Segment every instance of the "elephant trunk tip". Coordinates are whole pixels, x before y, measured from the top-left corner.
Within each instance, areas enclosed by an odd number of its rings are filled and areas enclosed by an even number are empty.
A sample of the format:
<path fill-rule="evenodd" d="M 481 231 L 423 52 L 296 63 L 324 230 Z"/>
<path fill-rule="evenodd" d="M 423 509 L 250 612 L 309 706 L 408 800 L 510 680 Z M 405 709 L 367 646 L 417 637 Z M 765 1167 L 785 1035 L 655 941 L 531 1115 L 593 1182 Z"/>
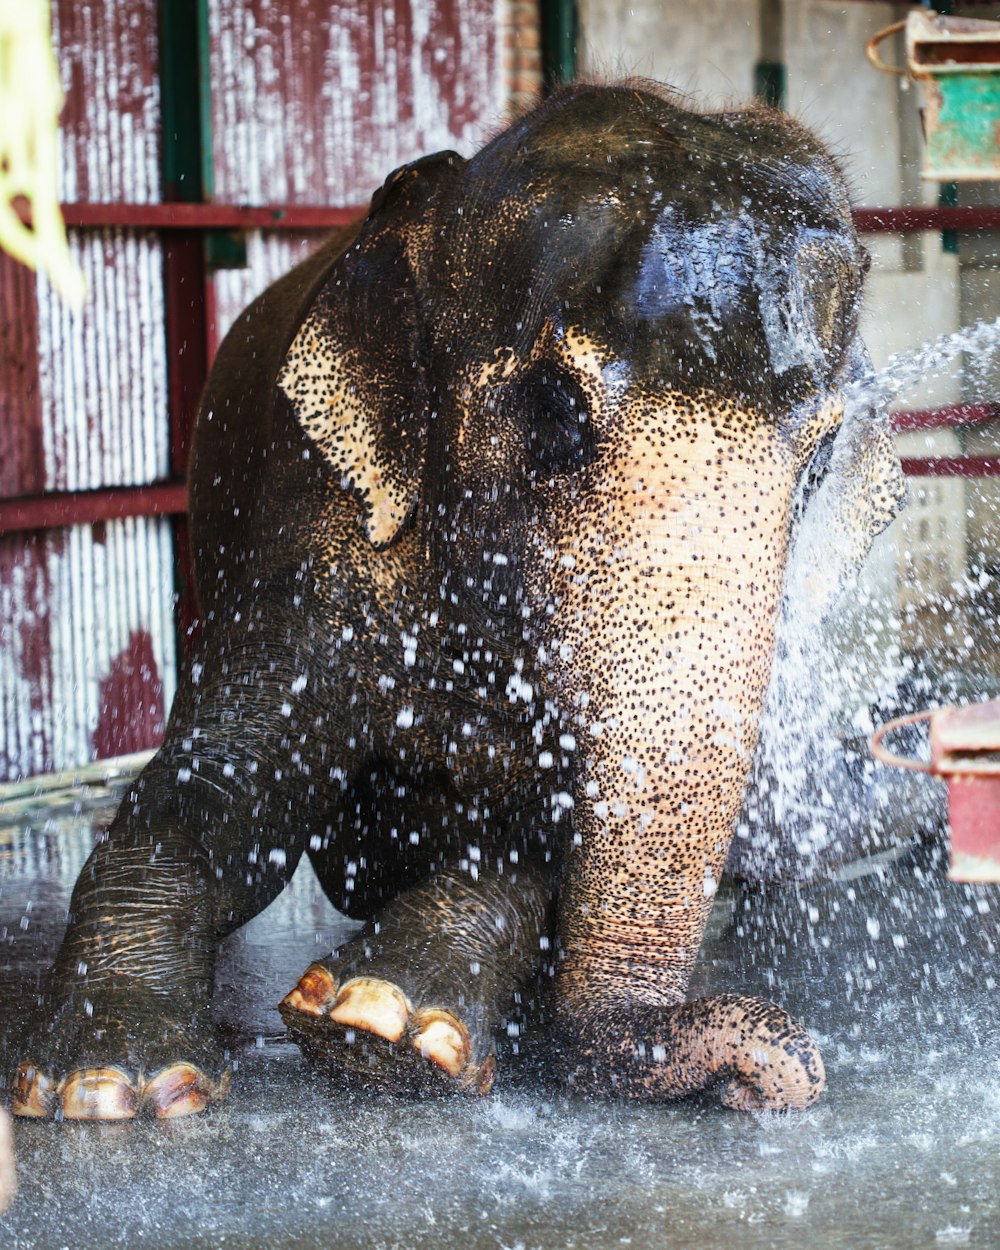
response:
<path fill-rule="evenodd" d="M 807 1031 L 779 1006 L 756 998 L 728 995 L 662 1007 L 645 1004 L 609 1009 L 606 1019 L 593 1018 L 566 1033 L 562 1056 L 568 1083 L 581 1093 L 624 1096 L 640 1101 L 665 1101 L 720 1087 L 722 1104 L 733 1110 L 759 1112 L 804 1111 L 817 1103 L 825 1088 L 825 1071 L 819 1048 Z"/>

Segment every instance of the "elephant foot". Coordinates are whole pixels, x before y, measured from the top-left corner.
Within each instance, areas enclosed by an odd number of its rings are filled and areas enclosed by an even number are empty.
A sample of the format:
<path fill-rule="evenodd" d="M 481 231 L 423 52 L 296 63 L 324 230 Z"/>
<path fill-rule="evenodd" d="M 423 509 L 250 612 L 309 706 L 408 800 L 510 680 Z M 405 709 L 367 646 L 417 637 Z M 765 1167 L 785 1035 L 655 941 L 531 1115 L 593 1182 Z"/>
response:
<path fill-rule="evenodd" d="M 492 1088 L 496 1067 L 493 1053 L 477 1058 L 468 1028 L 453 1011 L 433 1006 L 416 1007 L 402 989 L 393 982 L 372 976 L 354 976 L 341 981 L 326 964 L 313 963 L 278 1007 L 290 1033 L 309 1058 L 335 1070 L 347 1070 L 375 1087 L 398 1092 L 468 1092 L 485 1095 Z"/>
<path fill-rule="evenodd" d="M 193 1064 L 183 1062 L 172 1064 L 147 1077 L 141 1074 L 130 1074 L 115 1065 L 74 1070 L 62 1079 L 57 1079 L 26 1061 L 19 1066 L 15 1076 L 11 1111 L 18 1117 L 109 1121 L 130 1119 L 142 1114 L 151 1114 L 157 1118 L 178 1118 L 198 1113 L 227 1096 L 230 1084 L 228 1071 L 218 1080 L 213 1080 Z"/>
<path fill-rule="evenodd" d="M 172 1005 L 163 995 L 154 995 L 133 984 L 89 991 L 79 1012 L 72 999 L 53 1012 L 47 1028 L 36 1030 L 21 1051 L 25 1057 L 16 1068 L 12 1085 L 12 1112 L 18 1117 L 114 1121 L 150 1115 L 160 1118 L 177 1118 L 198 1113 L 228 1096 L 232 1074 L 219 1063 L 210 1029 L 199 1017 L 178 1020 L 167 1014 Z"/>
<path fill-rule="evenodd" d="M 621 1010 L 610 1009 L 598 1024 L 591 1020 L 566 1030 L 572 1059 L 567 1066 L 567 1078 L 580 1091 L 621 1095 L 646 1100 L 672 1099 L 710 1088 L 720 1088 L 722 1104 L 738 1111 L 801 1111 L 817 1103 L 825 1085 L 824 1065 L 816 1042 L 784 1009 L 762 1000 L 732 995 L 691 1001 L 672 1008 L 634 1006 Z"/>

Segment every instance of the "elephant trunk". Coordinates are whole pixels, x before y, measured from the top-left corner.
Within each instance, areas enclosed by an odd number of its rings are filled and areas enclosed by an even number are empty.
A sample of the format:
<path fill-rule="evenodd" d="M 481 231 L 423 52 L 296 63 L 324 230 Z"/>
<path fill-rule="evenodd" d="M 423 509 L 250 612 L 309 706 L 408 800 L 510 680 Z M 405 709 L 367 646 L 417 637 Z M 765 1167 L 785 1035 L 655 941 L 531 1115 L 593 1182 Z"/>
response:
<path fill-rule="evenodd" d="M 749 1049 L 756 1056 L 787 1030 L 784 1012 L 750 1000 L 736 1000 L 723 1011 L 714 1000 L 691 1020 L 670 1013 L 682 999 L 727 855 L 748 776 L 769 674 L 786 559 L 797 457 L 772 425 L 745 423 L 739 438 L 719 420 L 679 439 L 681 455 L 655 466 L 666 440 L 643 445 L 607 475 L 607 500 L 597 532 L 557 554 L 560 574 L 554 577 L 563 706 L 571 701 L 578 764 L 573 819 L 559 908 L 559 959 L 555 982 L 557 1026 L 586 1070 L 627 1071 L 630 1054 L 662 1055 L 655 1078 L 641 1081 L 643 1096 L 677 1094 L 742 1068 L 731 1046 L 707 1047 L 701 1042 L 737 1017 L 766 1021 Z M 803 1033 L 808 1061 L 798 1074 L 810 1097 L 817 1093 L 815 1049 Z M 747 1097 L 768 1099 L 754 1074 Z M 648 1028 L 651 1012 L 661 1017 L 661 1030 Z"/>
<path fill-rule="evenodd" d="M 734 595 L 732 581 L 719 568 L 707 569 L 701 588 L 711 587 L 704 609 L 692 610 L 687 621 L 659 636 L 658 654 L 621 647 L 601 648 L 618 688 L 605 699 L 590 697 L 578 730 L 582 763 L 561 903 L 559 994 L 570 1011 L 596 996 L 667 1005 L 682 999 L 725 863 L 749 772 L 767 680 L 780 578 L 770 571 L 771 586 L 751 586 Z"/>

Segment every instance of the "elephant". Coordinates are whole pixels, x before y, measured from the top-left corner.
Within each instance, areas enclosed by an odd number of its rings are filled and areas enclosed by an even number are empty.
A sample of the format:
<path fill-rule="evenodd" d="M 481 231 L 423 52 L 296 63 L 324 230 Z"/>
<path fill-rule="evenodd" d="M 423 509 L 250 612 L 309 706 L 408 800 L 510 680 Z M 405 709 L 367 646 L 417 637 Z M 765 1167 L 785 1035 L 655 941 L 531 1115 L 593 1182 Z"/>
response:
<path fill-rule="evenodd" d="M 772 668 L 777 624 L 789 594 L 829 596 L 901 505 L 903 482 L 885 416 L 844 398 L 867 366 L 857 327 L 866 261 L 837 164 L 806 127 L 765 107 L 700 112 L 660 85 L 632 81 L 561 88 L 466 159 L 444 151 L 401 166 L 373 196 L 369 212 L 268 289 L 239 317 L 218 351 L 196 425 L 189 479 L 192 540 L 203 628 L 171 711 L 163 745 L 136 781 L 78 878 L 64 941 L 18 1049 L 12 1109 L 21 1116 L 105 1119 L 194 1114 L 226 1096 L 231 1076 L 209 1019 L 216 943 L 275 899 L 305 852 L 332 903 L 362 926 L 329 957 L 310 963 L 279 1009 L 305 1054 L 340 1079 L 391 1092 L 489 1092 L 497 1071 L 497 1037 L 526 986 L 538 986 L 547 1068 L 579 1094 L 662 1101 L 714 1086 L 731 1109 L 806 1109 L 826 1081 L 817 1043 L 781 1006 L 735 993 L 685 1002 L 686 987 L 741 809 Z"/>

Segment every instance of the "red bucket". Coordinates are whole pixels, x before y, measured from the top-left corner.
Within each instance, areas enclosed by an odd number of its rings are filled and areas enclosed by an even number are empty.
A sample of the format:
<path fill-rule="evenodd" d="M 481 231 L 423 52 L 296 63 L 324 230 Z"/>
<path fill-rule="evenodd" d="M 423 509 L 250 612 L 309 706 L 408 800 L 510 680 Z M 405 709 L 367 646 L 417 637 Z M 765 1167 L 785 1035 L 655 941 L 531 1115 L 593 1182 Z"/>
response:
<path fill-rule="evenodd" d="M 1000 699 L 959 708 L 949 707 L 898 718 L 880 727 L 871 740 L 872 753 L 881 763 L 940 776 L 948 783 L 951 860 L 948 879 L 961 882 L 1000 882 Z M 882 744 L 885 737 L 898 728 L 929 720 L 931 763 L 894 754 Z"/>

